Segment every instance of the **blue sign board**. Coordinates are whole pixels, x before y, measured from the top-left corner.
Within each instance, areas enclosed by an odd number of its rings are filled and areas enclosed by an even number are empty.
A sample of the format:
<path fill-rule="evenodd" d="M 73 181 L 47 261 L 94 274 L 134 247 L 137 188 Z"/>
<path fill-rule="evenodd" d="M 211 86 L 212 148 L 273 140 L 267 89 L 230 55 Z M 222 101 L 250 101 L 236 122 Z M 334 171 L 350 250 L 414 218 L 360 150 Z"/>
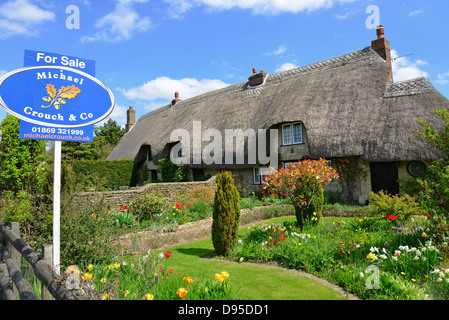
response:
<path fill-rule="evenodd" d="M 78 142 L 93 142 L 93 125 L 86 126 L 82 127 L 72 128 L 63 128 L 44 126 L 38 125 L 21 120 L 20 123 L 19 138 L 22 139 L 45 140 L 75 141 Z"/>
<path fill-rule="evenodd" d="M 33 66 L 56 65 L 73 68 L 82 71 L 91 75 L 95 77 L 95 64 L 96 64 L 94 60 L 83 59 L 55 53 L 51 53 L 39 51 L 25 50 L 24 61 L 24 67 Z"/>
<path fill-rule="evenodd" d="M 0 81 L 0 104 L 12 114 L 21 119 L 34 124 L 53 127 L 72 128 L 90 125 L 105 119 L 112 111 L 114 106 L 114 98 L 112 93 L 106 86 L 93 76 L 72 68 L 50 65 L 46 66 L 34 66 L 22 68 L 6 74 Z"/>
<path fill-rule="evenodd" d="M 81 127 L 74 129 L 47 127 L 34 124 L 21 120 L 20 125 L 19 137 L 22 139 L 58 140 L 67 141 L 92 142 L 94 129 L 92 125 Z M 83 59 L 60 54 L 37 51 L 25 50 L 24 61 L 24 67 L 30 66 L 49 65 L 55 65 L 68 66 L 85 72 L 95 77 L 95 61 L 93 60 Z"/>

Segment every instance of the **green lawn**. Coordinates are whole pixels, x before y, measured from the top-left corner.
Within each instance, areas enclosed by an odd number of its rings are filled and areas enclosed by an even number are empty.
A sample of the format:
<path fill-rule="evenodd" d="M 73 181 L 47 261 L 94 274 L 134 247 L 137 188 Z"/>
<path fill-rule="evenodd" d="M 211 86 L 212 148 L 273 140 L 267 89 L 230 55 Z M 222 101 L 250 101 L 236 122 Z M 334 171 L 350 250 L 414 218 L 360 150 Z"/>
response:
<path fill-rule="evenodd" d="M 237 263 L 218 258 L 213 256 L 214 250 L 211 239 L 207 238 L 172 247 L 166 249 L 172 252 L 168 265 L 177 274 L 200 278 L 213 279 L 215 274 L 225 270 L 230 274 L 228 281 L 233 290 L 237 290 L 237 296 L 240 299 L 253 300 L 344 300 L 347 298 L 331 288 L 320 283 L 314 280 L 297 274 L 293 271 L 287 271 L 283 269 L 262 265 L 258 265 L 242 263 Z M 283 217 L 265 221 L 265 223 L 277 223 L 287 218 Z M 244 233 L 247 228 L 243 227 L 239 231 Z"/>

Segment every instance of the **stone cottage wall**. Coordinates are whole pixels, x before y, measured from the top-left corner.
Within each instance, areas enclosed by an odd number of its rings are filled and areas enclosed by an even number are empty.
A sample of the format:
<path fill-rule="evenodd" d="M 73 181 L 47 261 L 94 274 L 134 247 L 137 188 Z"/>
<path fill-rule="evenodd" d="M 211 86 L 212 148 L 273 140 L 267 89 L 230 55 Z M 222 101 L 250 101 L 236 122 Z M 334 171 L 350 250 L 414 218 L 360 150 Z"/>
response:
<path fill-rule="evenodd" d="M 151 183 L 139 188 L 131 188 L 128 190 L 106 191 L 100 192 L 82 192 L 77 196 L 77 200 L 79 201 L 98 202 L 102 200 L 112 209 L 117 209 L 121 206 L 125 206 L 130 204 L 136 196 L 143 194 L 145 192 L 156 192 L 158 191 L 163 193 L 164 197 L 174 202 L 178 201 L 181 196 L 186 194 L 191 190 L 197 187 L 202 186 L 210 187 L 215 190 L 216 188 L 215 176 L 206 181 L 184 182 L 156 183 Z"/>

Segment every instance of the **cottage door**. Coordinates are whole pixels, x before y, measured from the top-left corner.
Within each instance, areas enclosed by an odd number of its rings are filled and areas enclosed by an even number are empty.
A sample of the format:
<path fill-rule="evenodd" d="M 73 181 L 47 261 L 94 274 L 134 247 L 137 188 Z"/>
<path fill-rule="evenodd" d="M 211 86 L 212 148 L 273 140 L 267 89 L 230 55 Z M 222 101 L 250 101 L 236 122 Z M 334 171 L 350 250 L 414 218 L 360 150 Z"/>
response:
<path fill-rule="evenodd" d="M 371 179 L 371 185 L 372 191 L 376 193 L 382 190 L 390 194 L 394 195 L 399 193 L 398 172 L 398 164 L 395 162 L 377 162 L 375 163 L 370 163 Z"/>

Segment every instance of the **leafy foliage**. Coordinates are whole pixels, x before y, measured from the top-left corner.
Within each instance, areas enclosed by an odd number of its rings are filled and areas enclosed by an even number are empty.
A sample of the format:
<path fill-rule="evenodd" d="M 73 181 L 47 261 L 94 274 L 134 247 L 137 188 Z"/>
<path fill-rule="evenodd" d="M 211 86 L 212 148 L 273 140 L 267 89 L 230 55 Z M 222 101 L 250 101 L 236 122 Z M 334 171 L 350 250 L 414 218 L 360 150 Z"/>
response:
<path fill-rule="evenodd" d="M 415 132 L 415 135 L 427 143 L 429 148 L 436 150 L 441 154 L 441 158 L 436 160 L 429 164 L 427 170 L 421 177 L 413 178 L 403 182 L 402 188 L 409 194 L 415 197 L 422 207 L 423 207 L 433 214 L 435 213 L 444 216 L 448 216 L 449 208 L 449 113 L 447 109 L 434 110 L 434 114 L 438 115 L 443 122 L 442 126 L 437 128 L 431 123 L 424 119 L 417 120 L 422 127 Z"/>
<path fill-rule="evenodd" d="M 238 233 L 238 229 L 240 221 L 239 194 L 237 189 L 234 184 L 234 181 L 230 172 L 224 171 L 217 174 L 216 179 L 217 188 L 215 194 L 213 212 L 212 235 L 212 241 L 216 252 L 220 255 L 225 255 L 231 251 L 237 242 Z"/>
<path fill-rule="evenodd" d="M 139 196 L 136 196 L 130 205 L 132 212 L 140 218 L 153 219 L 156 215 L 161 214 L 163 210 L 167 208 L 169 203 L 167 199 L 165 199 L 161 193 L 151 192 L 147 192 Z"/>
<path fill-rule="evenodd" d="M 213 189 L 206 186 L 197 186 L 197 187 L 190 189 L 187 193 L 185 197 L 192 200 L 196 199 L 200 199 L 206 203 L 211 206 L 213 205 L 215 193 Z"/>
<path fill-rule="evenodd" d="M 43 181 L 44 173 L 42 169 L 42 165 L 45 159 L 45 141 L 39 140 L 19 139 L 19 129 L 20 123 L 19 119 L 11 115 L 7 115 L 4 119 L 1 124 L 0 159 L 0 189 L 17 192 L 21 190 L 33 193 L 38 191 Z"/>
<path fill-rule="evenodd" d="M 179 166 L 179 167 L 174 163 L 172 162 L 170 158 L 164 158 L 158 161 L 160 165 L 157 171 L 161 173 L 162 173 L 162 182 L 179 182 L 188 181 L 188 167 L 186 166 Z"/>
<path fill-rule="evenodd" d="M 309 207 L 304 210 L 304 219 L 307 221 L 311 221 L 313 225 L 314 224 L 317 224 L 320 220 L 321 219 L 324 207 L 324 192 L 322 188 L 313 198 L 311 203 Z"/>
<path fill-rule="evenodd" d="M 95 135 L 92 142 L 87 143 L 71 141 L 64 141 L 62 144 L 62 153 L 66 159 L 91 160 L 105 160 L 112 150 L 118 143 L 125 133 L 125 130 L 119 126 L 115 120 L 110 119 L 102 126 L 98 127 L 94 127 L 94 131 Z"/>
<path fill-rule="evenodd" d="M 409 196 L 407 193 L 402 196 L 396 195 L 390 195 L 381 191 L 377 193 L 371 192 L 369 196 L 370 206 L 374 214 L 384 216 L 388 214 L 398 216 L 401 221 L 407 221 L 411 216 L 416 215 L 420 215 L 424 214 L 424 210 L 419 206 L 414 197 Z"/>
<path fill-rule="evenodd" d="M 135 186 L 137 181 L 136 174 L 136 169 L 134 161 L 130 159 L 123 159 L 119 160 L 94 160 L 74 161 L 73 166 L 73 170 L 76 175 L 76 183 L 81 187 L 95 187 L 100 190 L 115 190 L 122 186 Z"/>

